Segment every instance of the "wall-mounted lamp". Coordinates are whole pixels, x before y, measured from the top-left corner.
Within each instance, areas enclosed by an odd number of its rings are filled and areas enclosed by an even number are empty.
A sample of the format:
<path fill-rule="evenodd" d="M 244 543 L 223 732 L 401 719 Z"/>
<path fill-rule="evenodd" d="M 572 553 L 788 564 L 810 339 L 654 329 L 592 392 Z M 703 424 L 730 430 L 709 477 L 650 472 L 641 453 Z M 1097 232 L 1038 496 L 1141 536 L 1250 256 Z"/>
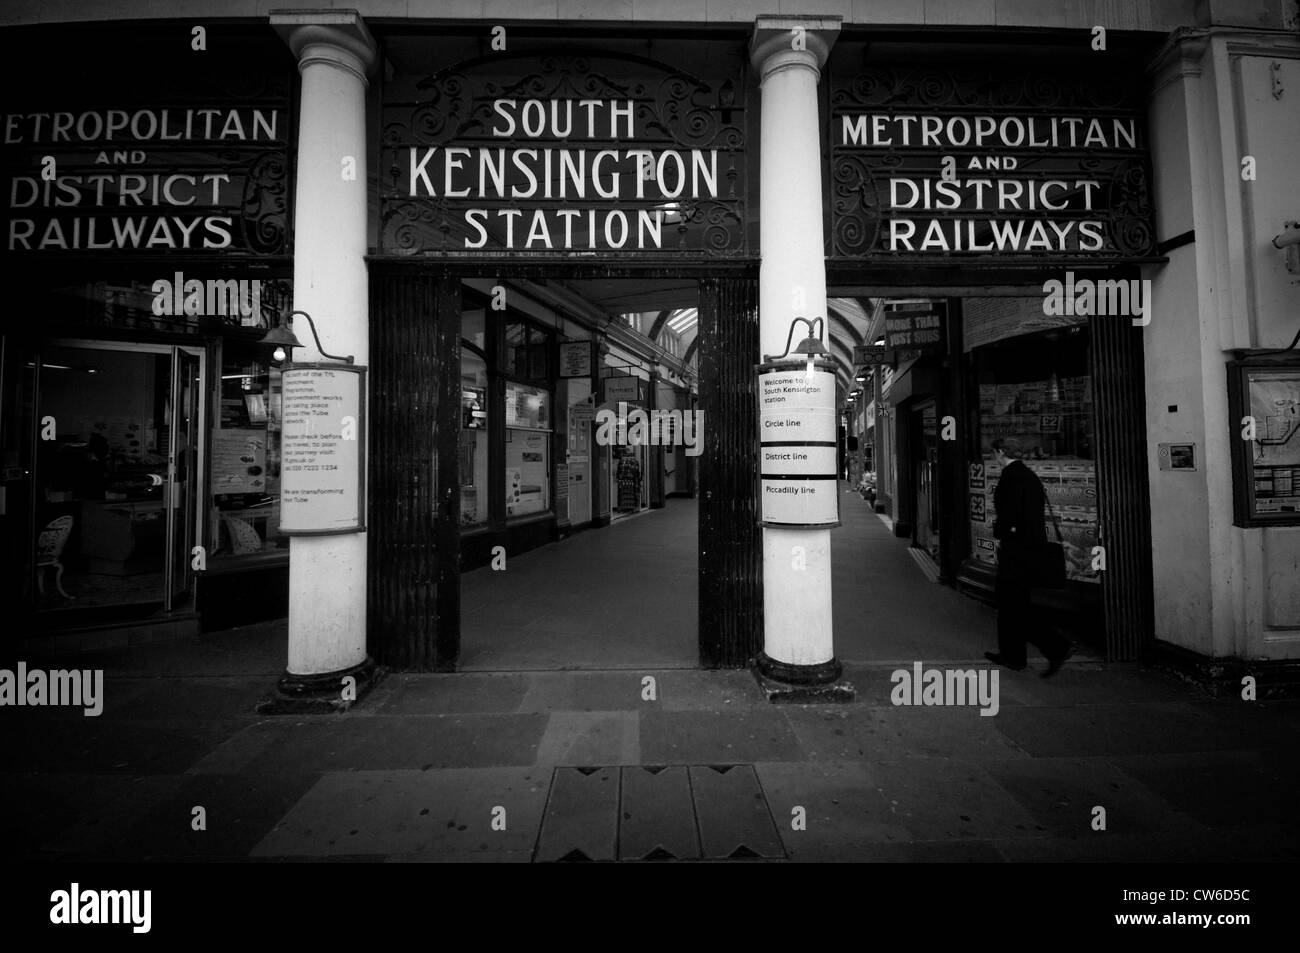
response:
<path fill-rule="evenodd" d="M 804 323 L 809 329 L 808 337 L 801 341 L 794 349 L 794 355 L 807 355 L 807 379 L 812 380 L 814 372 L 815 362 L 818 358 L 826 358 L 830 353 L 820 339 L 824 325 L 824 318 L 809 319 L 802 317 L 795 317 L 790 328 L 785 351 L 779 355 L 765 355 L 764 360 L 769 363 L 791 356 L 791 345 L 796 324 Z"/>
<path fill-rule="evenodd" d="M 303 347 L 292 330 L 292 320 L 295 315 L 302 315 L 307 321 L 318 351 L 323 357 L 353 365 L 355 359 L 353 355 L 343 356 L 329 354 L 322 346 L 312 318 L 306 311 L 294 310 L 289 313 L 279 327 L 268 330 L 258 343 L 274 346 L 273 357 L 278 362 L 283 362 L 287 355 L 286 348 Z"/>

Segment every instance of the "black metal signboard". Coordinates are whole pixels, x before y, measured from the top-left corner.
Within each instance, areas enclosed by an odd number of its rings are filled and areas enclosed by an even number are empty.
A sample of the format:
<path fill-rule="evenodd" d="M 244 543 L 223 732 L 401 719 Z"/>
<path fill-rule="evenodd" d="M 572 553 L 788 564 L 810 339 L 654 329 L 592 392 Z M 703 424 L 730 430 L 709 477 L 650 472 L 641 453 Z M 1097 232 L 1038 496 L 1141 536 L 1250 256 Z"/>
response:
<path fill-rule="evenodd" d="M 685 69 L 621 51 L 556 51 L 544 53 L 500 51 L 420 76 L 397 76 L 385 85 L 380 152 L 381 251 L 401 255 L 636 258 L 737 257 L 747 254 L 743 75 L 704 78 L 693 71 L 707 65 L 702 60 Z"/>
<path fill-rule="evenodd" d="M 853 347 L 853 361 L 855 366 L 884 365 L 895 363 L 897 357 L 895 351 L 885 345 L 858 345 Z"/>
<path fill-rule="evenodd" d="M 243 32 L 213 27 L 207 41 L 213 48 L 198 53 L 171 35 L 150 27 L 105 41 L 102 32 L 68 29 L 47 45 L 10 39 L 4 46 L 5 105 L 0 112 L 0 151 L 4 196 L 3 252 L 24 259 L 81 256 L 115 259 L 124 255 L 201 255 L 208 259 L 289 255 L 291 190 L 288 145 L 294 131 L 290 105 L 292 58 L 282 42 L 268 31 Z M 50 50 L 58 48 L 60 62 L 75 63 L 84 83 L 31 82 L 49 72 Z"/>
<path fill-rule="evenodd" d="M 828 252 L 832 258 L 877 257 L 883 261 L 936 263 L 946 261 L 1110 265 L 1155 256 L 1148 145 L 1139 90 L 1109 75 L 1099 62 L 1085 70 L 1063 67 L 1054 73 L 1015 62 L 934 65 L 913 61 L 884 62 L 865 55 L 862 44 L 844 44 L 831 60 L 829 125 L 831 227 Z"/>

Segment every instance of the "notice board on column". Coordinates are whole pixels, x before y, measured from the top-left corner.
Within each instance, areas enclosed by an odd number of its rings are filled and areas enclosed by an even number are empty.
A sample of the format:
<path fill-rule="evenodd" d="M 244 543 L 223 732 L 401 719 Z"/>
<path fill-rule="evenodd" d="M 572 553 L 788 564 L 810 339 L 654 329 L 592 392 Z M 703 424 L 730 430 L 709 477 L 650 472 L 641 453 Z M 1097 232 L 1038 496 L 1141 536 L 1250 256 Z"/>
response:
<path fill-rule="evenodd" d="M 770 363 L 759 366 L 759 409 L 761 468 L 761 519 L 763 527 L 829 527 L 838 525 L 837 427 L 834 364 L 820 359 L 809 376 L 803 363 Z"/>
<path fill-rule="evenodd" d="M 339 364 L 295 364 L 283 370 L 283 410 L 280 530 L 289 535 L 325 535 L 365 531 L 365 367 Z"/>

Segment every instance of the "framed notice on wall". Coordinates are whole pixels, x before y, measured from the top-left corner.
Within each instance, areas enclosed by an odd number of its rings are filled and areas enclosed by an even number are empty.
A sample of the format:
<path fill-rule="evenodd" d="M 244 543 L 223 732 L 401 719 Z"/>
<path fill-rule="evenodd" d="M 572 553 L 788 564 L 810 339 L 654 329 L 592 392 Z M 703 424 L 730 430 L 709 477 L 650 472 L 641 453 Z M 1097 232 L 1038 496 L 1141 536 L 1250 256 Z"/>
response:
<path fill-rule="evenodd" d="M 288 535 L 325 535 L 365 531 L 365 366 L 321 363 L 287 365 L 283 371 L 283 410 L 280 531 Z"/>
<path fill-rule="evenodd" d="M 589 377 L 592 372 L 592 341 L 578 341 L 576 342 L 563 342 L 559 344 L 559 377 L 564 378 Z"/>
<path fill-rule="evenodd" d="M 1229 403 L 1234 483 L 1234 523 L 1239 526 L 1300 525 L 1300 359 L 1290 354 L 1250 357 L 1228 364 Z M 1195 457 L 1193 444 L 1169 444 L 1167 467 L 1162 460 L 1161 470 L 1195 470 Z"/>

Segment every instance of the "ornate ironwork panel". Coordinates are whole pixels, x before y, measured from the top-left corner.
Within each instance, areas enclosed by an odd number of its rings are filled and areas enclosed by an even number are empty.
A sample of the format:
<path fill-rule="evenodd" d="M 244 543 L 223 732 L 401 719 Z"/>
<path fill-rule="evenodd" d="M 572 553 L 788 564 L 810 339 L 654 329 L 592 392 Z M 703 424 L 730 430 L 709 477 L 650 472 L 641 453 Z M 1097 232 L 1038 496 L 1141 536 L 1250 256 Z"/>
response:
<path fill-rule="evenodd" d="M 829 256 L 842 259 L 868 256 L 881 262 L 971 263 L 980 261 L 1109 264 L 1156 256 L 1150 168 L 1140 86 L 1120 69 L 1064 65 L 1050 70 L 1017 62 L 938 66 L 915 62 L 879 62 L 858 43 L 836 49 L 829 72 Z"/>
<path fill-rule="evenodd" d="M 1095 316 L 1090 319 L 1091 342 L 1090 359 L 1095 408 L 1096 443 L 1100 544 L 1105 547 L 1107 566 L 1100 579 L 1106 638 L 1106 659 L 1113 661 L 1137 660 L 1154 639 L 1151 523 L 1143 373 L 1143 330 L 1127 321 Z"/>
<path fill-rule="evenodd" d="M 759 354 L 757 281 L 751 278 L 711 278 L 700 281 L 699 304 L 699 405 L 708 423 L 699 468 L 699 635 L 701 664 L 709 668 L 745 666 L 763 646 L 762 544 L 759 497 L 757 378 L 753 369 Z"/>
<path fill-rule="evenodd" d="M 686 69 L 628 53 L 577 49 L 563 51 L 494 53 L 462 62 L 423 77 L 399 76 L 385 84 L 379 161 L 380 251 L 413 256 L 477 256 L 487 254 L 545 258 L 606 257 L 649 259 L 744 257 L 747 253 L 746 144 L 743 65 L 733 75 L 706 79 Z"/>

